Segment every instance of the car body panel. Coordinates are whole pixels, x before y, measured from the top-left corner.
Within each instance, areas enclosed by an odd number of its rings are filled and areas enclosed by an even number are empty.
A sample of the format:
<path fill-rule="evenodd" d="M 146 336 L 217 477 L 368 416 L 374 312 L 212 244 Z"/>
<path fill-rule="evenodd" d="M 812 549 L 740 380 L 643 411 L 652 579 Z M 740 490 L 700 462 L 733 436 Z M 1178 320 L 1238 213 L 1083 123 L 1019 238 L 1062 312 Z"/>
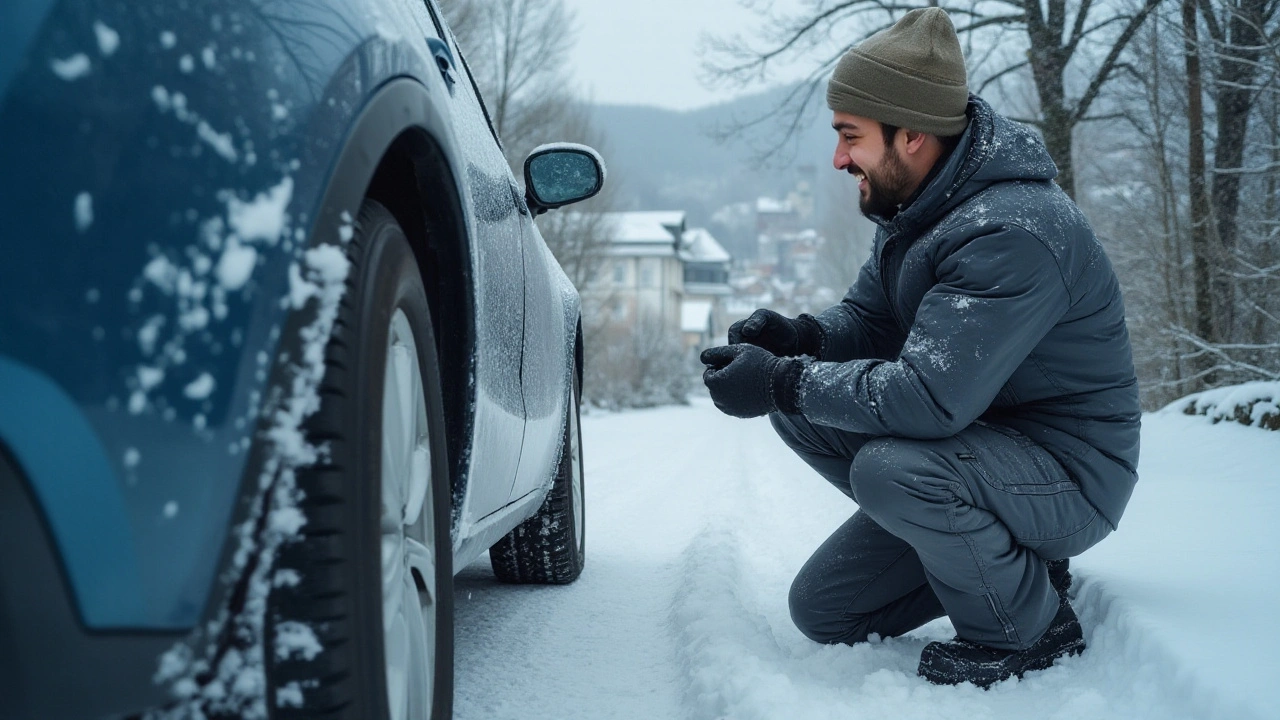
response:
<path fill-rule="evenodd" d="M 455 533 L 456 568 L 483 551 L 471 534 L 500 535 L 532 512 L 545 488 L 553 471 L 559 435 L 546 446 L 572 365 L 563 348 L 565 330 L 530 333 L 524 325 L 525 276 L 559 271 L 526 250 L 542 241 L 520 207 L 514 180 L 493 137 L 480 131 L 483 112 L 462 81 L 448 88 L 426 42 L 438 32 L 426 4 L 412 0 L 360 4 L 218 0 L 188 8 L 154 0 L 131 3 L 52 2 L 0 100 L 0 197 L 6 221 L 1 240 L 8 257 L 0 272 L 0 398 L 27 397 L 58 416 L 43 416 L 15 403 L 0 403 L 0 445 L 10 448 L 47 521 L 82 622 L 89 630 L 187 630 L 210 614 L 216 576 L 228 569 L 228 526 L 259 470 L 249 460 L 262 409 L 280 389 L 272 384 L 292 310 L 290 270 L 308 243 L 354 218 L 360 197 L 326 208 L 321 200 L 347 154 L 355 154 L 370 174 L 386 146 L 358 137 L 357 120 L 378 92 L 396 82 L 415 82 L 423 94 L 418 118 L 406 107 L 403 126 L 430 133 L 449 155 L 471 235 L 477 348 L 468 376 L 473 435 L 463 466 L 464 503 Z M 575 299 L 547 289 L 541 277 L 527 297 L 561 325 Z M 554 403 L 522 389 L 521 370 L 550 381 Z M 60 454 L 84 469 L 71 502 Z M 63 63 L 83 54 L 89 70 L 76 74 Z M 535 430 L 525 434 L 525 405 L 536 407 Z M 522 462 L 521 447 L 540 446 Z M 558 342 L 553 358 L 539 357 Z"/>
<path fill-rule="evenodd" d="M 520 497 L 543 486 L 548 480 L 544 468 L 557 464 L 566 416 L 568 379 L 565 365 L 555 360 L 565 355 L 566 347 L 572 352 L 576 326 L 566 322 L 567 312 L 530 313 L 525 325 L 525 355 L 523 363 L 523 389 L 526 412 L 524 452 L 512 492 L 512 497 Z M 563 308 L 564 298 L 561 289 L 568 281 L 538 232 L 528 232 L 525 237 L 525 305 L 536 308 Z"/>
<path fill-rule="evenodd" d="M 475 292 L 477 331 L 476 376 L 487 380 L 476 389 L 473 448 L 483 448 L 485 452 L 469 454 L 467 477 L 483 479 L 469 484 L 454 537 L 464 536 L 471 525 L 506 506 L 511 499 L 511 481 L 519 464 L 524 422 L 524 405 L 520 378 L 524 323 L 522 226 L 513 191 L 514 179 L 498 144 L 461 51 L 452 37 L 448 38 L 457 77 L 451 104 L 460 151 L 468 158 L 465 180 L 472 203 L 472 238 L 484 238 L 477 254 L 475 277 L 502 280 L 478 283 Z"/>

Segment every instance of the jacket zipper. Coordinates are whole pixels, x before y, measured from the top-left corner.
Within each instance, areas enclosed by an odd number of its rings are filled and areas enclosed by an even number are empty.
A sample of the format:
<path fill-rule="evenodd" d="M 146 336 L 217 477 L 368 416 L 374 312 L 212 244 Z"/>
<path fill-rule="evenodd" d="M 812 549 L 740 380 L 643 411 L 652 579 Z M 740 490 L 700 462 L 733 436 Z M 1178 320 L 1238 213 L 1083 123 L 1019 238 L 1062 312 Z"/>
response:
<path fill-rule="evenodd" d="M 886 296 L 886 300 L 892 315 L 900 330 L 908 333 L 910 329 L 905 327 L 897 308 L 896 287 L 896 273 L 888 273 L 888 267 L 892 258 L 892 251 L 896 249 L 896 245 L 899 240 L 898 235 L 887 237 L 882 249 L 880 260 L 880 269 L 882 289 Z"/>

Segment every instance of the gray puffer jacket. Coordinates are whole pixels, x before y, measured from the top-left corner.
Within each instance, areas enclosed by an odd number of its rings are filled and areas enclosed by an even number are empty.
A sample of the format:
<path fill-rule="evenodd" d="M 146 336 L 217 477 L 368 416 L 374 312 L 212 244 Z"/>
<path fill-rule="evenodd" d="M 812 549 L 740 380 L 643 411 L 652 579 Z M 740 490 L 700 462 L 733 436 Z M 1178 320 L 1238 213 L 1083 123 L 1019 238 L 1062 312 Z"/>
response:
<path fill-rule="evenodd" d="M 804 370 L 799 387 L 801 411 L 813 422 L 865 434 L 926 439 L 948 437 L 980 419 L 1025 435 L 1045 447 L 1079 484 L 1085 496 L 1114 527 L 1118 523 L 1135 484 L 1139 447 L 1140 407 L 1120 287 L 1110 263 L 1081 211 L 1052 180 L 1058 171 L 1040 140 L 1028 129 L 996 114 L 982 99 L 971 97 L 968 112 L 971 121 L 960 143 L 916 200 L 891 220 L 881 218 L 872 256 L 841 303 L 816 316 L 824 336 L 821 357 Z"/>

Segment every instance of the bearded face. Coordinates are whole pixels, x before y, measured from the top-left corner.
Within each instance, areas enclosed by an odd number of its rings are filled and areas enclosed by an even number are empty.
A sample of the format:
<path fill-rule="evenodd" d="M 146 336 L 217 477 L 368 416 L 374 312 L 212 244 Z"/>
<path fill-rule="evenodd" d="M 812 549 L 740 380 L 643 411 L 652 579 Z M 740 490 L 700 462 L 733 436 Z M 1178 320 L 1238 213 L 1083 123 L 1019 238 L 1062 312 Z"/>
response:
<path fill-rule="evenodd" d="M 877 121 L 836 111 L 833 117 L 833 127 L 838 137 L 833 163 L 835 169 L 845 171 L 857 178 L 859 186 L 859 208 L 864 215 L 891 219 L 897 212 L 899 205 L 905 202 L 914 190 L 916 179 L 897 147 L 897 140 L 908 137 L 906 130 L 883 125 Z"/>
<path fill-rule="evenodd" d="M 859 208 L 864 216 L 876 216 L 888 218 L 896 214 L 899 205 L 908 199 L 913 189 L 909 171 L 895 147 L 887 144 L 879 162 L 873 166 L 863 166 L 852 162 L 845 170 L 859 179 Z"/>

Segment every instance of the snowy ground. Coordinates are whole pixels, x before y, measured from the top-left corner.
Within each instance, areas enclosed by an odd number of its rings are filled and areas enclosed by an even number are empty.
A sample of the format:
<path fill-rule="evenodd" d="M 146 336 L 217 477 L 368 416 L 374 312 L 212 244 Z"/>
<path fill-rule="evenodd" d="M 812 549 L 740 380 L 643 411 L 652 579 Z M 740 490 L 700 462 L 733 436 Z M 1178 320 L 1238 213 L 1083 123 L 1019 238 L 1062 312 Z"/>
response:
<path fill-rule="evenodd" d="M 1074 563 L 1076 603 L 1091 648 L 1084 656 L 990 690 L 933 687 L 914 676 L 919 650 L 929 641 L 952 636 L 944 619 L 903 638 L 857 647 L 825 647 L 806 640 L 791 624 L 785 601 L 791 577 L 817 545 L 854 510 L 850 502 L 790 454 L 764 420 L 740 421 L 722 416 L 704 399 L 689 407 L 589 416 L 583 422 L 587 485 L 588 563 L 580 582 L 564 588 L 523 588 L 496 584 L 485 559 L 457 576 L 457 661 L 456 716 L 459 720 L 652 718 L 815 719 L 1064 718 L 1274 720 L 1280 716 L 1280 492 L 1280 433 L 1174 414 L 1148 415 L 1144 420 L 1142 478 L 1120 530 Z"/>

